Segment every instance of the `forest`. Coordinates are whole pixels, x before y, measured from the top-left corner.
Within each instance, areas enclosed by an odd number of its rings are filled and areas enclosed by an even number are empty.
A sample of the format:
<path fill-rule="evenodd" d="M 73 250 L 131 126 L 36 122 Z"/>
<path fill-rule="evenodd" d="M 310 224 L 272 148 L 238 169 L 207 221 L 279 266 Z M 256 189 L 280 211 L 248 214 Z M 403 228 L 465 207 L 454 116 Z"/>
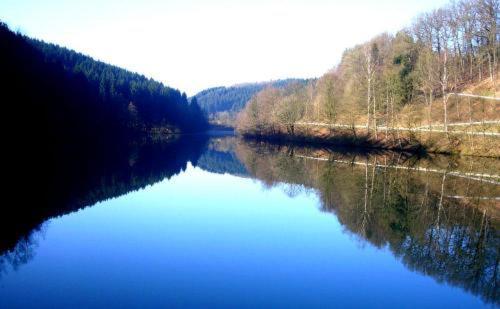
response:
<path fill-rule="evenodd" d="M 18 136 L 26 136 L 45 145 L 55 145 L 72 141 L 80 143 L 96 143 L 100 141 L 123 139 L 154 134 L 184 132 L 196 132 L 205 130 L 208 124 L 205 116 L 194 99 L 189 101 L 186 94 L 141 75 L 101 62 L 71 50 L 56 45 L 33 39 L 9 30 L 6 24 L 0 23 L 0 63 L 3 83 L 0 95 L 8 116 L 8 121 L 13 121 L 7 126 L 23 132 Z"/>
<path fill-rule="evenodd" d="M 412 24 L 394 34 L 383 33 L 366 42 L 345 50 L 340 63 L 317 80 L 313 80 L 305 84 L 292 84 L 284 88 L 268 87 L 255 94 L 238 117 L 238 130 L 242 135 L 263 137 L 280 136 L 291 139 L 333 140 L 342 137 L 344 142 L 352 144 L 359 140 L 387 148 L 409 148 L 413 146 L 423 146 L 438 152 L 459 152 L 467 154 L 482 154 L 499 155 L 489 151 L 492 142 L 497 146 L 500 120 L 498 74 L 499 70 L 498 59 L 500 52 L 498 24 L 499 2 L 495 0 L 453 1 L 444 7 L 417 16 Z"/>

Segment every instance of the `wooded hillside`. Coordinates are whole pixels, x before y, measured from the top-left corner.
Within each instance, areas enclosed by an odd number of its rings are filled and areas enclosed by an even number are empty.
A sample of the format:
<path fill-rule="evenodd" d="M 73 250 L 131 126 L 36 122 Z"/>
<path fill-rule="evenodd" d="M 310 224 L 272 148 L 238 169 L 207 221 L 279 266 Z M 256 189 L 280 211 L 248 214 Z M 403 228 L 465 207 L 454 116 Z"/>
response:
<path fill-rule="evenodd" d="M 351 130 L 350 135 L 363 134 L 378 141 L 392 139 L 394 143 L 401 143 L 401 135 L 395 131 L 418 132 L 442 132 L 448 137 L 453 133 L 468 131 L 467 135 L 497 136 L 500 120 L 498 73 L 499 41 L 498 22 L 499 2 L 495 0 L 470 0 L 453 2 L 442 8 L 419 15 L 411 25 L 395 34 L 383 33 L 364 43 L 350 48 L 345 51 L 339 64 L 320 78 L 305 85 L 292 85 L 283 89 L 267 88 L 252 98 L 238 119 L 238 129 L 242 134 L 266 136 L 281 134 L 292 136 L 299 134 L 312 135 L 330 135 L 337 131 Z M 329 128 L 331 132 L 303 132 L 318 127 Z M 472 93 L 478 96 L 465 96 L 460 93 Z"/>
<path fill-rule="evenodd" d="M 101 62 L 71 50 L 11 32 L 5 24 L 0 23 L 0 64 L 3 83 L 0 95 L 9 119 L 17 123 L 11 127 L 28 130 L 31 138 L 45 138 L 47 142 L 54 139 L 89 140 L 107 137 L 115 138 L 119 135 L 148 134 L 154 131 L 175 132 L 189 132 L 205 130 L 207 122 L 199 106 L 188 102 L 187 96 L 179 91 L 165 86 L 161 83 L 132 72 Z"/>

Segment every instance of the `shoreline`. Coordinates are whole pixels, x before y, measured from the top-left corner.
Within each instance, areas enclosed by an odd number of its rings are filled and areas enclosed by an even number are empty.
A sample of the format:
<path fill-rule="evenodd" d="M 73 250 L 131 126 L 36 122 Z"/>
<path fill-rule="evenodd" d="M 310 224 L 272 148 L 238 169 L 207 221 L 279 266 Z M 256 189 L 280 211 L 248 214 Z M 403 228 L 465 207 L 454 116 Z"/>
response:
<path fill-rule="evenodd" d="M 490 143 L 488 143 L 488 136 L 481 136 L 475 139 L 476 145 L 472 145 L 472 149 L 467 143 L 471 141 L 467 141 L 449 136 L 438 136 L 446 134 L 429 132 L 416 135 L 400 133 L 400 137 L 396 138 L 391 134 L 385 135 L 385 132 L 379 132 L 377 137 L 370 133 L 356 132 L 356 135 L 342 133 L 335 135 L 321 136 L 302 133 L 291 135 L 282 133 L 268 134 L 253 134 L 236 132 L 236 135 L 246 139 L 260 140 L 277 143 L 293 143 L 306 145 L 331 146 L 335 146 L 360 150 L 384 150 L 402 152 L 406 152 L 420 155 L 431 154 L 438 154 L 454 156 L 463 156 L 493 158 L 500 158 L 499 150 Z"/>

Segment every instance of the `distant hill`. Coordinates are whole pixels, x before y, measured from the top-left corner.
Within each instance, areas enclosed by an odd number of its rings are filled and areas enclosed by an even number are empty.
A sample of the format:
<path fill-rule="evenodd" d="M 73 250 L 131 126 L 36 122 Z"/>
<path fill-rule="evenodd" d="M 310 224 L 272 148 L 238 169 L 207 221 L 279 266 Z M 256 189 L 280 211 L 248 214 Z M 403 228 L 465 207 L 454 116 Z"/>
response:
<path fill-rule="evenodd" d="M 208 115 L 211 121 L 215 123 L 227 125 L 232 125 L 236 114 L 242 110 L 253 95 L 268 87 L 283 88 L 293 83 L 305 84 L 310 80 L 306 79 L 299 79 L 292 78 L 288 79 L 256 83 L 248 83 L 236 85 L 228 87 L 215 87 L 204 90 L 195 95 L 200 106 Z"/>

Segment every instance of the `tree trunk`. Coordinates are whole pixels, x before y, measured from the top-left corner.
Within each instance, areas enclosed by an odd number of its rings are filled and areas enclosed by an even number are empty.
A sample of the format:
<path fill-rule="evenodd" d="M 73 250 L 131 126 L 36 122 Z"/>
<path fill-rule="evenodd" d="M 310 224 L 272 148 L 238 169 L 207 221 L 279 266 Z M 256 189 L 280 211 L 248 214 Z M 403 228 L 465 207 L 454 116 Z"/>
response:
<path fill-rule="evenodd" d="M 443 100 L 444 118 L 444 130 L 447 134 L 448 130 L 448 122 L 447 107 L 448 95 L 443 95 Z"/>
<path fill-rule="evenodd" d="M 433 95 L 433 91 L 434 90 L 430 89 L 429 96 L 428 117 L 429 127 L 429 130 L 433 129 L 432 128 L 432 113 Z"/>
<path fill-rule="evenodd" d="M 387 139 L 389 123 L 389 98 L 388 89 L 386 89 L 386 93 L 385 110 L 385 138 Z"/>
<path fill-rule="evenodd" d="M 367 131 L 369 131 L 370 117 L 370 111 L 371 93 L 371 78 L 368 78 L 367 81 L 368 88 L 367 91 L 367 123 L 366 128 L 367 126 Z"/>
<path fill-rule="evenodd" d="M 375 137 L 377 140 L 378 136 L 377 124 L 376 109 L 376 97 L 374 97 L 373 102 L 373 118 L 375 134 Z"/>
<path fill-rule="evenodd" d="M 447 63 L 448 59 L 447 50 L 445 50 L 444 54 L 443 71 L 443 75 L 441 84 L 442 86 L 443 103 L 444 115 L 444 129 L 447 134 L 448 131 L 448 125 L 447 104 L 448 99 L 447 90 L 447 77 L 448 79 L 447 72 Z"/>
<path fill-rule="evenodd" d="M 493 74 L 492 57 L 490 52 L 489 50 L 487 54 L 488 56 L 488 65 L 489 71 L 490 79 L 493 83 Z"/>

